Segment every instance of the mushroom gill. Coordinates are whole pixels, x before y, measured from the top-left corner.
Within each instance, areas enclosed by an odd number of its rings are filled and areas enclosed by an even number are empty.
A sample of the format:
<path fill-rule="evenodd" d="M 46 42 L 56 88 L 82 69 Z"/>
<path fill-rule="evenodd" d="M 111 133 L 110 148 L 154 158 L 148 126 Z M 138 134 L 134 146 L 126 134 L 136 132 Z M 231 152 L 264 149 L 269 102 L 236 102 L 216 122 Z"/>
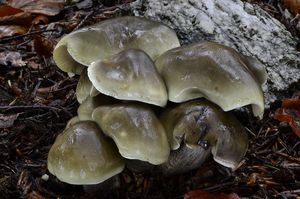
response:
<path fill-rule="evenodd" d="M 89 79 L 87 73 L 87 69 L 84 69 L 80 75 L 80 76 L 76 89 L 76 94 L 77 100 L 80 104 L 89 97 L 94 97 L 98 95 L 99 93 L 100 92 L 96 90 Z"/>
<path fill-rule="evenodd" d="M 221 107 L 225 111 L 227 111 L 247 105 L 251 104 L 254 115 L 262 118 L 264 110 L 264 99 L 262 90 L 260 84 L 265 81 L 266 73 L 259 62 L 249 58 L 244 57 L 234 50 L 228 47 L 212 42 L 202 42 L 169 50 L 159 57 L 155 63 L 167 86 L 168 92 L 169 100 L 173 102 L 182 102 L 201 97 L 208 99 Z"/>
<path fill-rule="evenodd" d="M 201 165 L 211 152 L 215 161 L 224 166 L 232 168 L 236 168 L 246 153 L 248 145 L 248 138 L 244 128 L 234 116 L 229 113 L 223 112 L 219 107 L 208 101 L 204 100 L 197 100 L 184 103 L 174 108 L 165 110 L 162 114 L 160 119 L 165 128 L 172 150 L 168 162 L 161 166 L 165 173 L 175 172 L 176 173 L 196 168 Z M 184 165 L 188 165 L 187 169 Z"/>

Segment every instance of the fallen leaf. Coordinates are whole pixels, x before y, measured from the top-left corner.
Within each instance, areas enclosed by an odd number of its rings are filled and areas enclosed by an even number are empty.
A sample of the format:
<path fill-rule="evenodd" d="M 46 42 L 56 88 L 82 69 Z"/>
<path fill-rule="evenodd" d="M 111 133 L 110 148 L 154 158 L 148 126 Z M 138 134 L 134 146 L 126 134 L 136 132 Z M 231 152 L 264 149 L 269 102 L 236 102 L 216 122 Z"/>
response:
<path fill-rule="evenodd" d="M 33 192 L 30 192 L 26 198 L 31 199 L 46 199 L 44 197 L 37 192 L 35 191 L 31 191 Z"/>
<path fill-rule="evenodd" d="M 52 55 L 52 52 L 56 43 L 54 41 L 41 36 L 36 36 L 34 39 L 34 45 L 33 43 L 34 48 L 38 55 L 42 56 L 49 57 Z"/>
<path fill-rule="evenodd" d="M 12 36 L 18 34 L 22 34 L 26 33 L 30 26 L 32 21 L 32 17 L 30 13 L 23 12 L 22 10 L 11 7 L 7 5 L 0 5 L 0 38 L 8 36 Z"/>
<path fill-rule="evenodd" d="M 228 194 L 222 194 L 224 193 L 217 194 L 213 194 L 208 192 L 204 190 L 194 190 L 189 192 L 184 195 L 184 199 L 240 199 L 238 195 L 234 193 Z"/>
<path fill-rule="evenodd" d="M 32 21 L 32 17 L 30 13 L 20 12 L 22 13 L 19 13 L 12 15 L 0 17 L 0 25 L 15 25 L 30 26 Z"/>
<path fill-rule="evenodd" d="M 260 183 L 264 182 L 264 178 L 260 175 L 262 174 L 256 173 L 250 173 L 252 174 L 248 176 L 247 181 L 247 185 L 250 186 L 254 186 Z"/>
<path fill-rule="evenodd" d="M 20 97 L 22 93 L 22 89 L 19 88 L 17 83 L 16 82 L 12 82 L 14 83 L 11 83 L 10 88 L 10 92 L 15 95 L 15 96 Z"/>
<path fill-rule="evenodd" d="M 48 24 L 48 17 L 44 15 L 38 15 L 37 18 L 36 16 L 32 22 L 32 24 L 36 25 L 39 24 Z"/>
<path fill-rule="evenodd" d="M 43 14 L 49 16 L 53 16 L 57 14 L 64 8 L 65 0 L 10 0 L 6 3 L 11 6 L 15 8 L 21 9 L 21 10 L 32 13 Z"/>
<path fill-rule="evenodd" d="M 8 16 L 13 15 L 18 13 L 23 12 L 22 10 L 14 8 L 10 6 L 3 4 L 4 5 L 0 5 L 0 17 Z"/>
<path fill-rule="evenodd" d="M 11 36 L 19 34 L 23 34 L 27 32 L 27 28 L 26 27 L 18 26 L 11 25 L 7 26 L 0 26 L 0 38 L 7 37 L 7 36 Z"/>
<path fill-rule="evenodd" d="M 36 70 L 40 68 L 42 66 L 35 61 L 30 60 L 29 62 L 28 60 L 27 66 L 32 69 Z"/>
<path fill-rule="evenodd" d="M 22 57 L 20 53 L 18 52 L 8 51 L 4 51 L 6 52 L 0 52 L 0 64 L 3 65 L 10 65 L 15 67 L 19 67 L 27 65 L 26 64 L 26 62 L 22 60 Z"/>
<path fill-rule="evenodd" d="M 284 1 L 284 6 L 288 9 L 294 14 L 300 13 L 300 0 L 284 0 L 283 3 Z"/>
<path fill-rule="evenodd" d="M 79 9 L 84 9 L 91 8 L 93 5 L 93 1 L 91 0 L 84 0 L 76 4 L 76 7 Z"/>
<path fill-rule="evenodd" d="M 288 99 L 284 99 L 282 102 L 282 107 L 277 109 L 273 117 L 277 120 L 288 123 L 292 129 L 294 133 L 300 137 L 300 93 L 299 91 L 296 97 Z"/>
<path fill-rule="evenodd" d="M 19 114 L 18 112 L 18 114 L 8 115 L 0 114 L 0 128 L 9 128 L 13 126 L 16 119 L 18 118 Z"/>

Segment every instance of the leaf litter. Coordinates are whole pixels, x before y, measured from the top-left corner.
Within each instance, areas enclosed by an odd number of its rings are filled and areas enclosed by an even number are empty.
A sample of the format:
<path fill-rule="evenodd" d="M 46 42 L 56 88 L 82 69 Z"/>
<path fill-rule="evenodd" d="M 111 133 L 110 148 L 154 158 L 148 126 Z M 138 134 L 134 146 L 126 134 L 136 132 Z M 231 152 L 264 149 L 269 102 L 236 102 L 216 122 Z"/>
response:
<path fill-rule="evenodd" d="M 211 160 L 205 162 L 203 166 L 196 170 L 188 173 L 171 177 L 156 176 L 150 173 L 135 173 L 126 169 L 121 175 L 106 182 L 102 188 L 89 188 L 62 183 L 47 171 L 47 154 L 56 137 L 63 129 L 67 121 L 76 114 L 78 104 L 76 100 L 75 92 L 78 76 L 70 77 L 58 69 L 52 59 L 51 53 L 54 46 L 61 36 L 74 30 L 127 12 L 129 1 L 103 1 L 103 5 L 97 1 L 75 1 L 71 4 L 64 4 L 60 1 L 41 1 L 31 0 L 21 1 L 14 0 L 0 6 L 6 6 L 6 15 L 0 14 L 0 27 L 9 25 L 24 27 L 26 31 L 7 34 L 0 37 L 0 165 L 0 198 L 96 198 L 100 196 L 108 198 L 185 198 L 196 198 L 199 193 L 206 198 L 232 198 L 236 197 L 267 198 L 294 198 L 299 197 L 300 181 L 300 140 L 292 131 L 290 127 L 272 119 L 274 114 L 279 105 L 272 107 L 265 115 L 263 121 L 258 121 L 246 112 L 235 112 L 239 117 L 248 130 L 251 143 L 245 159 L 236 171 L 232 171 L 215 163 Z M 263 7 L 275 10 L 276 16 L 281 16 L 277 4 L 261 1 L 257 1 Z M 299 91 L 300 85 L 296 85 L 289 93 Z"/>

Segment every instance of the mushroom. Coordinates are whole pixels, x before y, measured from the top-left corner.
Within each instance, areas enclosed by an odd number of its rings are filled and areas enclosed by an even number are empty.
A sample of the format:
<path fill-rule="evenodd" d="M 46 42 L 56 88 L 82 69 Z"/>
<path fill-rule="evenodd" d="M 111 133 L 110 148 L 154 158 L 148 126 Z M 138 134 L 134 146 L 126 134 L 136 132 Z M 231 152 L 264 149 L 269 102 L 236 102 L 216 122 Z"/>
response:
<path fill-rule="evenodd" d="M 208 101 L 204 100 L 197 100 L 184 103 L 174 108 L 165 110 L 162 114 L 160 119 L 165 128 L 172 150 L 168 162 L 160 166 L 164 173 L 179 173 L 199 167 L 211 152 L 215 161 L 222 165 L 235 169 L 243 158 L 248 148 L 248 138 L 244 128 L 234 116 L 229 113 L 223 112 L 219 107 Z"/>
<path fill-rule="evenodd" d="M 169 158 L 167 162 L 157 166 L 156 170 L 155 171 L 160 174 L 162 174 L 166 176 L 169 176 L 184 173 L 200 167 L 203 163 L 207 160 L 211 153 L 211 148 L 196 147 L 192 148 L 188 147 L 187 145 L 183 144 L 179 149 L 171 151 Z"/>
<path fill-rule="evenodd" d="M 109 139 L 104 137 L 96 123 L 89 121 L 81 121 L 64 130 L 64 132 L 57 137 L 49 152 L 47 166 L 48 166 L 48 170 L 60 180 L 72 184 L 95 184 L 100 183 L 121 172 L 124 168 L 124 161 L 117 151 L 116 146 Z"/>
<path fill-rule="evenodd" d="M 95 97 L 87 97 L 78 108 L 77 111 L 78 117 L 80 121 L 88 120 L 92 120 L 92 113 L 94 110 L 96 108 L 101 105 L 106 105 L 115 103 L 116 101 L 115 99 L 108 96 L 104 95 L 100 93 Z"/>
<path fill-rule="evenodd" d="M 53 58 L 56 64 L 61 70 L 70 74 L 70 75 L 75 74 L 81 74 L 81 73 L 86 66 L 83 65 L 75 61 L 72 57 L 67 50 L 67 45 L 65 41 L 63 40 L 61 40 L 56 46 L 53 52 Z"/>
<path fill-rule="evenodd" d="M 75 116 L 71 118 L 67 123 L 65 129 L 66 129 L 70 127 L 79 122 L 80 122 L 80 120 L 78 116 Z"/>
<path fill-rule="evenodd" d="M 79 74 L 82 69 L 82 66 L 89 66 L 92 62 L 105 59 L 125 49 L 132 48 L 140 49 L 144 51 L 154 60 L 165 51 L 180 46 L 179 41 L 174 31 L 167 26 L 161 23 L 143 18 L 130 16 L 115 18 L 106 20 L 89 27 L 82 28 L 67 35 L 61 39 L 55 48 L 53 53 L 53 57 L 57 65 L 64 71 Z"/>
<path fill-rule="evenodd" d="M 252 59 L 248 59 L 232 49 L 228 47 L 212 42 L 202 42 L 169 50 L 159 57 L 155 63 L 167 86 L 169 100 L 176 103 L 183 102 L 201 97 L 208 99 L 221 107 L 225 111 L 229 111 L 247 105 L 251 104 L 254 115 L 262 118 L 264 110 L 264 99 L 262 90 L 260 84 L 265 81 L 266 74 L 265 70 L 259 62 Z"/>
<path fill-rule="evenodd" d="M 266 83 L 267 79 L 267 72 L 264 65 L 255 58 L 250 56 L 239 55 L 244 59 L 242 59 L 245 64 L 245 65 L 253 74 L 256 79 L 261 85 L 262 86 Z M 228 49 L 234 52 L 236 52 L 231 48 L 227 47 Z"/>
<path fill-rule="evenodd" d="M 76 88 L 76 94 L 77 100 L 80 104 L 86 99 L 90 96 L 90 97 L 94 97 L 98 95 L 99 93 L 92 84 L 88 77 L 87 73 L 87 69 L 84 69 L 81 74 Z"/>
<path fill-rule="evenodd" d="M 88 69 L 88 76 L 96 89 L 102 93 L 118 99 L 129 100 L 135 100 L 164 107 L 168 99 L 166 87 L 155 66 L 150 57 L 143 51 L 136 49 L 128 49 L 117 54 L 108 59 L 93 62 Z"/>
<path fill-rule="evenodd" d="M 93 111 L 92 116 L 93 120 L 98 124 L 105 134 L 113 139 L 117 146 L 121 155 L 128 159 L 134 159 L 146 161 L 152 164 L 157 165 L 167 161 L 170 151 L 168 140 L 164 129 L 160 122 L 150 108 L 140 104 L 119 104 L 115 105 L 100 106 Z"/>

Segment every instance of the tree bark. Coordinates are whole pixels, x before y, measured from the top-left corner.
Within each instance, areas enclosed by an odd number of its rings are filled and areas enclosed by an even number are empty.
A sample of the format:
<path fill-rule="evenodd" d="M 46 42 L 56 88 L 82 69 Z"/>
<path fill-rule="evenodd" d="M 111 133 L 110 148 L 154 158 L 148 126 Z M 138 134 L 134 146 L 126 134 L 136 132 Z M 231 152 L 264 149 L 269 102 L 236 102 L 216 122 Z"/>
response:
<path fill-rule="evenodd" d="M 136 16 L 142 16 L 166 23 L 176 31 L 183 45 L 203 40 L 215 41 L 222 44 L 232 47 L 241 53 L 245 55 L 256 57 L 259 61 L 265 65 L 268 73 L 268 79 L 267 83 L 264 87 L 265 99 L 267 105 L 281 97 L 280 93 L 286 91 L 294 83 L 299 82 L 300 76 L 300 53 L 296 48 L 297 40 L 286 29 L 280 22 L 271 16 L 257 5 L 252 4 L 238 0 L 205 0 L 201 1 L 197 0 L 138 0 L 131 4 L 133 12 Z"/>

